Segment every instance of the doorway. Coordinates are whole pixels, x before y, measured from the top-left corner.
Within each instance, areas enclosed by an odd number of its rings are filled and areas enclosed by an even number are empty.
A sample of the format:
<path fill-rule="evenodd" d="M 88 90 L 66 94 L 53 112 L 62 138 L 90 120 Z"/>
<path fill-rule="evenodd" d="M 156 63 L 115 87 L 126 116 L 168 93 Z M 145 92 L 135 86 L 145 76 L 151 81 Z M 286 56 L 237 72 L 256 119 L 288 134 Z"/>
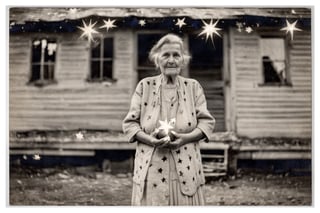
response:
<path fill-rule="evenodd" d="M 213 116 L 216 120 L 215 132 L 220 132 L 226 130 L 225 123 L 225 104 L 224 91 L 223 68 L 224 63 L 223 58 L 223 39 L 219 38 L 214 40 L 214 44 L 209 40 L 202 39 L 196 34 L 189 34 L 189 50 L 192 57 L 190 63 L 189 72 L 189 76 L 199 81 L 202 86 L 204 90 L 207 101 L 207 105 L 208 109 Z"/>

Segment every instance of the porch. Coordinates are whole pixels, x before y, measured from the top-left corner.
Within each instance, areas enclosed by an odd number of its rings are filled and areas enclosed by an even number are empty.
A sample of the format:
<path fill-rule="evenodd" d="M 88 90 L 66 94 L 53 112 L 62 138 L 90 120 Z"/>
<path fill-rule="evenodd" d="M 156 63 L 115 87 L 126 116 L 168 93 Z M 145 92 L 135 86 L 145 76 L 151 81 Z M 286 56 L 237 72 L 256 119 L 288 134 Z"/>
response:
<path fill-rule="evenodd" d="M 228 173 L 235 173 L 238 168 L 238 164 L 239 160 L 312 160 L 312 150 L 311 139 L 303 138 L 254 138 L 254 139 L 238 137 L 234 134 L 230 132 L 222 132 L 220 133 L 213 133 L 209 143 L 201 142 L 201 148 L 204 170 L 207 176 L 222 176 Z M 126 137 L 121 133 L 117 132 L 83 131 L 71 131 L 63 132 L 59 131 L 49 132 L 18 132 L 10 134 L 10 155 L 32 156 L 37 155 L 37 156 L 76 157 L 92 157 L 101 151 L 112 151 L 121 153 L 121 151 L 130 151 L 134 152 L 136 144 L 127 142 Z M 133 154 L 129 160 L 130 162 L 133 158 Z"/>

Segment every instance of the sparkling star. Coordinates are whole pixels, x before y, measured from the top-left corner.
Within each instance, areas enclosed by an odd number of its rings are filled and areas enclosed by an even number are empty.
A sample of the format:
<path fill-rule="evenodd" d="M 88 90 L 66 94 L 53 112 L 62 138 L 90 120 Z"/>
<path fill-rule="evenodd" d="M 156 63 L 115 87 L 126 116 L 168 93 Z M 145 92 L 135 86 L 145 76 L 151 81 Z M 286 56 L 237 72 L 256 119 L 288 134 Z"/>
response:
<path fill-rule="evenodd" d="M 245 30 L 247 33 L 251 33 L 253 30 L 250 26 L 248 27 L 246 27 Z"/>
<path fill-rule="evenodd" d="M 222 36 L 216 31 L 221 30 L 221 28 L 217 28 L 216 26 L 219 20 L 217 20 L 213 25 L 212 23 L 212 19 L 211 19 L 209 24 L 204 21 L 202 21 L 204 25 L 202 28 L 203 28 L 203 31 L 198 35 L 200 36 L 204 34 L 206 34 L 206 41 L 207 41 L 209 37 L 210 37 L 210 38 L 213 44 L 213 34 L 215 34 L 219 36 L 220 37 Z"/>
<path fill-rule="evenodd" d="M 286 22 L 287 26 L 281 29 L 281 31 L 286 30 L 286 33 L 290 32 L 291 38 L 292 41 L 293 39 L 293 32 L 296 31 L 303 31 L 300 29 L 295 27 L 296 24 L 298 20 L 297 20 L 291 24 L 287 19 Z"/>
<path fill-rule="evenodd" d="M 40 160 L 41 158 L 39 154 L 35 154 L 34 156 L 33 154 L 33 159 L 36 160 Z"/>
<path fill-rule="evenodd" d="M 80 132 L 79 131 L 76 135 L 76 137 L 78 140 L 82 140 L 84 138 L 82 133 Z"/>
<path fill-rule="evenodd" d="M 178 18 L 177 23 L 175 25 L 179 26 L 179 29 L 183 28 L 181 27 L 187 24 L 184 22 L 185 18 L 181 19 Z"/>
<path fill-rule="evenodd" d="M 237 30 L 238 32 L 242 32 L 243 24 L 240 22 L 236 22 Z"/>
<path fill-rule="evenodd" d="M 171 123 L 167 121 L 167 119 L 164 120 L 166 121 L 163 121 L 159 120 L 160 125 L 159 130 L 164 130 L 164 131 L 166 134 L 167 136 L 169 132 L 169 130 L 174 128 L 171 124 Z"/>
<path fill-rule="evenodd" d="M 73 14 L 77 13 L 78 9 L 76 8 L 70 8 L 69 11 L 70 14 Z"/>
<path fill-rule="evenodd" d="M 142 28 L 146 23 L 146 22 L 143 18 L 142 20 L 139 20 L 139 24 Z"/>
<path fill-rule="evenodd" d="M 117 20 L 112 20 L 108 19 L 108 21 L 103 20 L 103 21 L 105 24 L 99 28 L 106 28 L 107 30 L 108 32 L 108 30 L 118 26 L 114 25 L 114 22 Z"/>
<path fill-rule="evenodd" d="M 93 37 L 92 34 L 97 33 L 99 33 L 93 28 L 96 24 L 96 22 L 92 24 L 91 25 L 91 20 L 90 18 L 89 25 L 87 25 L 82 19 L 83 25 L 83 27 L 77 27 L 83 31 L 82 35 L 79 37 L 81 38 L 85 36 L 88 38 L 88 42 L 93 41 Z"/>

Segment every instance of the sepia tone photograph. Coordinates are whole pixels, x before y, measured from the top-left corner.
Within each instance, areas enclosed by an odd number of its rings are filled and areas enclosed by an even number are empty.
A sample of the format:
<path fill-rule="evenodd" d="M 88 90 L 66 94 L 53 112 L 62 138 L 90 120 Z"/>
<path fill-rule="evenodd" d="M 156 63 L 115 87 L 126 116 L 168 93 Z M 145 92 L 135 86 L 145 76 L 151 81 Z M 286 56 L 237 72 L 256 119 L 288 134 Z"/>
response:
<path fill-rule="evenodd" d="M 175 7 L 16 7 L 7 7 L 8 57 L 9 136 L 8 141 L 9 176 L 8 206 L 308 206 L 313 206 L 312 134 L 313 19 L 313 6 L 297 7 Z"/>

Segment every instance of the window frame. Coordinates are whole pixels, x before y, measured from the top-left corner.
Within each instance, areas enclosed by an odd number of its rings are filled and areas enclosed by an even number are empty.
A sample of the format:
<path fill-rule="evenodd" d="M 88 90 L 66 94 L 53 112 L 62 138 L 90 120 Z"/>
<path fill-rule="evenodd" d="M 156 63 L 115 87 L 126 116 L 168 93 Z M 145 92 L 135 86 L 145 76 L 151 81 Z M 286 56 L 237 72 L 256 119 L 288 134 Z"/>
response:
<path fill-rule="evenodd" d="M 263 28 L 258 30 L 259 42 L 259 58 L 260 70 L 259 74 L 260 76 L 258 86 L 263 87 L 268 87 L 268 86 L 272 87 L 276 86 L 281 87 L 292 87 L 291 73 L 290 70 L 290 54 L 291 44 L 290 39 L 286 35 L 279 31 L 279 32 L 273 30 L 275 29 L 271 28 Z M 283 39 L 285 50 L 284 48 L 285 60 L 285 73 L 286 79 L 285 77 L 285 82 L 265 82 L 264 68 L 262 56 L 262 39 L 264 38 L 268 38 Z"/>
<path fill-rule="evenodd" d="M 44 35 L 44 36 L 37 37 L 33 37 L 30 42 L 30 60 L 29 58 L 30 63 L 29 74 L 29 78 L 27 84 L 28 85 L 32 85 L 36 86 L 41 87 L 57 83 L 56 77 L 55 73 L 56 73 L 57 62 L 57 58 L 59 46 L 58 44 L 60 40 L 56 37 L 48 37 Z M 41 50 L 40 61 L 38 62 L 33 62 L 33 43 L 37 40 L 41 41 L 40 42 L 40 46 L 43 39 L 55 41 L 55 42 L 57 46 L 56 48 L 54 62 L 44 62 L 45 52 L 43 53 Z M 53 64 L 52 78 L 46 79 L 44 77 L 44 67 Z M 33 66 L 36 65 L 40 65 L 40 71 L 39 75 L 40 75 L 39 79 L 33 80 L 32 81 L 33 71 L 34 73 Z"/>
<path fill-rule="evenodd" d="M 117 81 L 114 77 L 114 68 L 115 48 L 115 36 L 112 34 L 102 34 L 104 35 L 96 36 L 95 35 L 95 39 L 98 39 L 100 43 L 100 56 L 98 59 L 97 57 L 93 58 L 92 55 L 92 48 L 93 43 L 90 43 L 89 46 L 89 72 L 87 76 L 87 82 L 94 83 L 99 82 L 97 83 L 104 82 L 110 82 L 112 83 Z M 112 40 L 112 57 L 110 58 L 105 58 L 103 57 L 104 49 L 104 40 L 107 38 L 111 38 Z M 100 62 L 100 72 L 99 78 L 92 78 L 92 62 L 95 62 L 93 61 Z M 103 63 L 110 61 L 112 62 L 111 78 L 103 76 L 104 72 L 103 71 Z"/>

